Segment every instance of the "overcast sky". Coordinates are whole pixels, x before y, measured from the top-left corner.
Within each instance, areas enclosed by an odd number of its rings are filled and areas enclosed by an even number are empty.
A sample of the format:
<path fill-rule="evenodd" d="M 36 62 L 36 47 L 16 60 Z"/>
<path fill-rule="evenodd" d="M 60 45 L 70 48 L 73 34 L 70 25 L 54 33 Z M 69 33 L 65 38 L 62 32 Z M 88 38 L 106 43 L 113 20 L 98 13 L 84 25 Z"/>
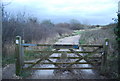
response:
<path fill-rule="evenodd" d="M 80 21 L 81 23 L 92 24 L 108 24 L 112 22 L 113 22 L 112 18 L 117 18 L 117 13 L 116 13 L 118 9 L 118 1 L 120 0 L 2 0 L 5 1 L 12 1 L 10 2 L 12 3 L 5 7 L 6 11 L 13 13 L 11 14 L 13 14 L 21 12 L 25 12 L 32 16 L 36 17 L 41 20 L 48 19 L 55 23 L 62 22 L 67 22 L 71 19 L 76 19 Z"/>

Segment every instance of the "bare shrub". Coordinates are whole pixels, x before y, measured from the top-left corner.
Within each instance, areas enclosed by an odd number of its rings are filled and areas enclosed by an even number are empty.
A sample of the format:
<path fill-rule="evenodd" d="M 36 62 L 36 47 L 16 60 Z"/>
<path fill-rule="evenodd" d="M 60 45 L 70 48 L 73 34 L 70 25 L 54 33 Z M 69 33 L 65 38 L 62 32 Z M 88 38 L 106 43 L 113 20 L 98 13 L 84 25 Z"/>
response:
<path fill-rule="evenodd" d="M 2 41 L 3 39 L 3 55 L 4 53 L 3 57 L 4 56 L 8 55 L 13 54 L 15 53 L 9 51 L 12 50 L 10 51 L 14 50 L 11 48 L 10 50 L 9 47 L 14 44 L 15 38 L 17 35 L 22 36 L 22 37 L 25 41 L 27 43 L 32 43 L 33 41 L 35 42 L 36 40 L 36 43 L 48 43 L 60 35 L 64 34 L 65 33 L 71 33 L 71 30 L 63 27 L 64 28 L 62 28 L 55 26 L 56 25 L 49 20 L 45 20 L 40 23 L 37 19 L 37 18 L 32 17 L 28 18 L 27 19 L 23 13 L 23 15 L 21 14 L 18 15 L 14 17 L 14 16 L 9 17 L 9 19 L 7 20 L 3 20 L 2 25 L 3 23 L 3 31 L 2 33 L 3 37 Z M 7 50 L 10 52 L 5 51 Z M 8 47 L 6 47 L 7 45 Z"/>
<path fill-rule="evenodd" d="M 63 28 L 70 29 L 70 24 L 68 23 L 59 23 L 54 26 L 58 28 Z"/>
<path fill-rule="evenodd" d="M 79 22 L 78 20 L 73 19 L 71 20 L 70 21 L 70 29 L 75 30 L 77 30 L 84 29 L 84 25 Z"/>

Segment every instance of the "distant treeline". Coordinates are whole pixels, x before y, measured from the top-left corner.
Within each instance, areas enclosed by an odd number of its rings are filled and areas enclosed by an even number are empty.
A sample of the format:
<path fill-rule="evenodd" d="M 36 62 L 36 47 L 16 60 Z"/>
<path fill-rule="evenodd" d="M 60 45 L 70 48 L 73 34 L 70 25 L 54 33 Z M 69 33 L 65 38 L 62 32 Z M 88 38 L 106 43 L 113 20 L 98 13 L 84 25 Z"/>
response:
<path fill-rule="evenodd" d="M 61 36 L 64 34 L 66 34 L 70 33 L 74 30 L 77 30 L 85 28 L 83 27 L 85 26 L 78 21 L 74 19 L 70 20 L 70 22 L 68 23 L 59 23 L 55 24 L 50 21 L 52 20 L 47 20 L 39 21 L 37 18 L 33 17 L 27 17 L 23 14 L 20 14 L 16 16 L 11 16 L 7 13 L 4 13 L 3 17 L 2 20 L 3 18 L 2 24 L 3 28 L 2 33 L 2 39 L 3 43 L 2 43 L 4 57 L 7 53 L 7 55 L 13 51 L 15 50 L 10 50 L 11 49 L 15 46 L 14 45 L 15 37 L 19 35 L 20 37 L 21 35 L 23 39 L 27 42 L 38 41 L 36 42 L 45 41 L 51 38 L 51 39 L 56 37 Z M 9 49 L 9 52 L 6 51 L 8 51 Z M 12 46 L 13 44 L 13 47 Z"/>

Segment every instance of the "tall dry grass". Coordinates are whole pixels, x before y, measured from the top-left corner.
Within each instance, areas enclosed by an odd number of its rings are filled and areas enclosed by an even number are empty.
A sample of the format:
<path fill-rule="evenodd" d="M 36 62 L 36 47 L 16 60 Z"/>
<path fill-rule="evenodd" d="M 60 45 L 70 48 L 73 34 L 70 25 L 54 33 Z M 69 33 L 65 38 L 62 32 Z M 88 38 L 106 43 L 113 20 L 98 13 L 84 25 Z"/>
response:
<path fill-rule="evenodd" d="M 116 24 L 110 24 L 108 25 L 107 25 L 103 27 L 100 29 L 88 31 L 86 31 L 83 33 L 81 35 L 80 43 L 84 42 L 84 44 L 104 44 L 105 43 L 105 39 L 108 38 L 109 40 L 109 47 L 108 52 L 109 50 L 108 55 L 108 69 L 107 67 L 108 70 L 108 74 L 106 75 L 112 78 L 114 78 L 118 77 L 118 73 L 117 75 L 118 71 L 118 63 L 117 65 L 118 57 L 118 50 L 117 52 L 118 48 L 116 39 L 116 35 L 114 33 L 114 29 L 116 26 Z M 94 50 L 92 49 L 88 49 L 88 48 L 85 50 Z"/>

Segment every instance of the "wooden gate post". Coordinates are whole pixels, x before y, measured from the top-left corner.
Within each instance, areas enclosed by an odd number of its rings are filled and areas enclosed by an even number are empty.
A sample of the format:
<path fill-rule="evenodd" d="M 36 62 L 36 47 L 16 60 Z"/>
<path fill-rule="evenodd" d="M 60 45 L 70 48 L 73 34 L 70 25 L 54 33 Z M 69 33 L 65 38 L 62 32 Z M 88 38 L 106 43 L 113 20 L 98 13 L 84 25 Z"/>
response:
<path fill-rule="evenodd" d="M 108 63 L 107 62 L 108 48 L 109 44 L 109 40 L 107 39 L 105 39 L 104 49 L 104 53 L 102 57 L 101 72 L 102 74 L 106 73 L 108 68 L 107 67 Z"/>
<path fill-rule="evenodd" d="M 24 65 L 23 54 L 23 48 L 21 44 L 22 43 L 21 38 L 20 36 L 16 36 L 16 51 L 15 49 L 16 53 L 15 52 L 16 56 L 16 75 L 18 75 L 19 76 L 22 70 L 22 66 Z"/>
<path fill-rule="evenodd" d="M 24 46 L 21 45 L 21 61 L 22 59 L 21 64 L 23 67 L 24 65 Z M 25 43 L 23 39 L 21 42 L 21 44 L 24 44 Z"/>

